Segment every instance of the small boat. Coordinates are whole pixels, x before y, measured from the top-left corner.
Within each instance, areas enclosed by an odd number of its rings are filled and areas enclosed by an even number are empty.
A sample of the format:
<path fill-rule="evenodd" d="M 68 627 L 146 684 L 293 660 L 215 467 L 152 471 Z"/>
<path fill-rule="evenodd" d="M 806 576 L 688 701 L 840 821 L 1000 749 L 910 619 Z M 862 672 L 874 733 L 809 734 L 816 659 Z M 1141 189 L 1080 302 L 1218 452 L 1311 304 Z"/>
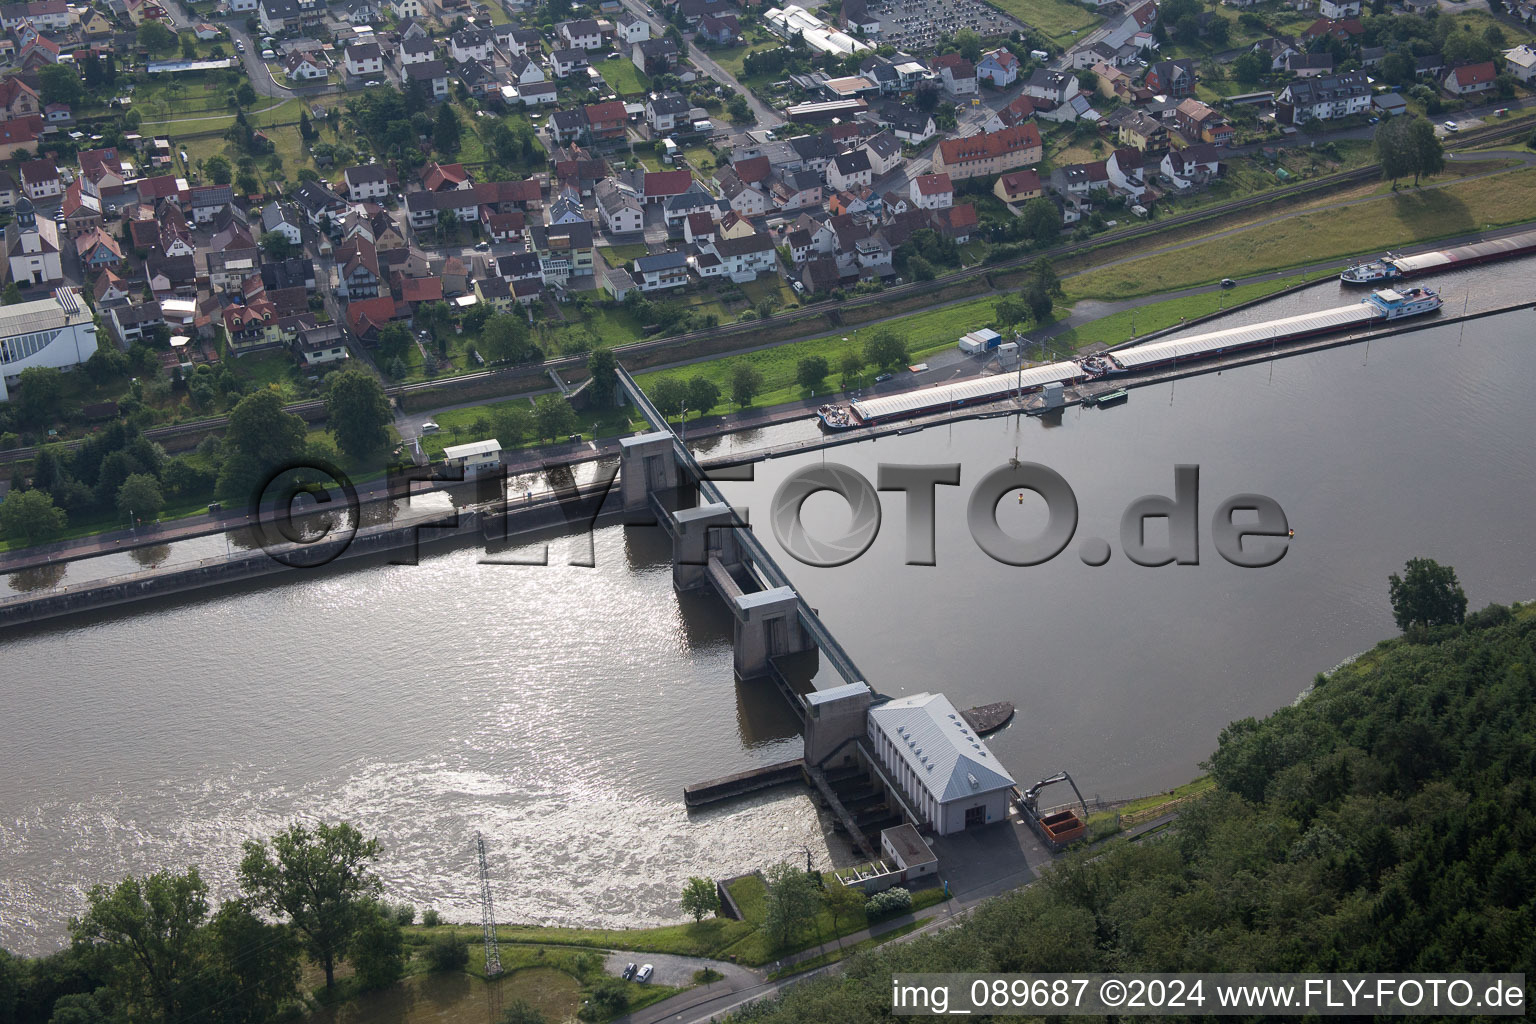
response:
<path fill-rule="evenodd" d="M 1401 276 L 1401 270 L 1392 262 L 1393 256 L 1389 253 L 1383 258 L 1349 265 L 1340 275 L 1340 281 L 1350 284 L 1365 284 L 1395 278 Z"/>
<path fill-rule="evenodd" d="M 851 429 L 859 425 L 854 419 L 849 407 L 828 404 L 820 407 L 817 413 L 818 418 L 823 429 L 829 431 L 839 431 Z"/>
<path fill-rule="evenodd" d="M 1091 397 L 1092 404 L 1099 407 L 1120 403 L 1127 400 L 1129 392 L 1124 387 Z"/>
<path fill-rule="evenodd" d="M 1375 316 L 1379 319 L 1392 320 L 1419 315 L 1439 310 L 1443 303 L 1438 294 L 1430 288 L 1415 287 L 1401 291 L 1390 289 L 1378 289 L 1361 302 L 1374 307 Z"/>

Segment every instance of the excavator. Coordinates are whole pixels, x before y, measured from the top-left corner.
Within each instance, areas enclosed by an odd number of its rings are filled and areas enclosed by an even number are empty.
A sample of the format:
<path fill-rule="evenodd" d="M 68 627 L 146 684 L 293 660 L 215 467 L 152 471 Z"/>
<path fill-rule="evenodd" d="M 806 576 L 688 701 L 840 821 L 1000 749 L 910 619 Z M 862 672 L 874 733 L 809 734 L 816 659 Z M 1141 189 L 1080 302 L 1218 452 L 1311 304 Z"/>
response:
<path fill-rule="evenodd" d="M 1080 839 L 1085 835 L 1088 812 L 1086 803 L 1071 776 L 1064 770 L 1039 781 L 1021 794 L 1015 788 L 1015 795 L 1022 813 L 1031 827 L 1052 850 L 1060 851 Z M 1061 782 L 1069 783 L 1083 811 L 1081 818 L 1073 809 L 1061 810 L 1042 816 L 1039 811 L 1038 799 L 1040 791 L 1049 786 Z"/>

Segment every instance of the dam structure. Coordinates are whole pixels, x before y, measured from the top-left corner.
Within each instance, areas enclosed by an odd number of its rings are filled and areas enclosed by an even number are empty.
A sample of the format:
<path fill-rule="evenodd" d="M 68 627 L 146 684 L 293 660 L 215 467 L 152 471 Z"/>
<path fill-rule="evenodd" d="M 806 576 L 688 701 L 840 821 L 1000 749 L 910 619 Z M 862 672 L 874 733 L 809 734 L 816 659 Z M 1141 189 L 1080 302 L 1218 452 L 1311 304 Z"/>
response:
<path fill-rule="evenodd" d="M 776 686 L 802 721 L 804 738 L 803 770 L 852 842 L 874 862 L 888 830 L 908 825 L 943 835 L 1007 819 L 1016 783 L 979 738 L 973 723 L 940 694 L 921 693 L 893 700 L 878 693 L 816 612 L 794 588 L 787 576 L 624 368 L 616 369 L 620 386 L 653 429 L 622 441 L 617 486 L 627 523 L 660 526 L 672 540 L 674 587 L 680 591 L 711 590 L 734 613 L 734 666 L 738 677 Z M 690 804 L 727 798 L 793 778 L 790 764 L 689 787 Z M 782 671 L 778 659 L 809 654 L 825 661 L 838 673 L 836 683 L 801 695 Z"/>

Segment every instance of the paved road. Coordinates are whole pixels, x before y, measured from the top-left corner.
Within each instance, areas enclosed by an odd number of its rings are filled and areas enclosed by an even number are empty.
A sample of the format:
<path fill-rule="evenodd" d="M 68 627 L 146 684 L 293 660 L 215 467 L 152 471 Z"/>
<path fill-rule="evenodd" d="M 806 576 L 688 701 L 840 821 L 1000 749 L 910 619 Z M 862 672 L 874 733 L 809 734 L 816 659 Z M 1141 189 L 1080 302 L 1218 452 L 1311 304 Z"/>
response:
<path fill-rule="evenodd" d="M 750 92 L 727 70 L 714 61 L 707 53 L 690 41 L 687 47 L 688 56 L 702 70 L 717 82 L 733 92 L 742 95 L 747 101 L 760 127 L 771 127 L 784 123 L 784 118 Z M 655 14 L 649 6 L 641 0 L 621 0 L 627 10 L 650 25 L 653 38 L 664 36 L 669 28 L 669 24 Z"/>

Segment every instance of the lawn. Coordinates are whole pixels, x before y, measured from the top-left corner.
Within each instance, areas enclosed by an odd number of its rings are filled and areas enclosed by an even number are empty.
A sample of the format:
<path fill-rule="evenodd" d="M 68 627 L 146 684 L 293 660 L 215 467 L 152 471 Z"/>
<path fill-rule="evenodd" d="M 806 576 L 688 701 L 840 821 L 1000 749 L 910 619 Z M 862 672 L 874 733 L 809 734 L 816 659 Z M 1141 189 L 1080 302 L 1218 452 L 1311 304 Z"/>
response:
<path fill-rule="evenodd" d="M 784 41 L 763 31 L 762 38 L 752 40 L 740 46 L 724 48 L 710 48 L 705 51 L 710 58 L 748 89 L 756 89 L 768 84 L 780 76 L 772 74 L 745 76 L 744 65 L 747 57 L 754 53 L 777 49 L 785 45 Z"/>
<path fill-rule="evenodd" d="M 1241 276 L 1352 256 L 1536 219 L 1536 169 L 1526 169 L 1427 190 L 1408 189 L 1349 207 L 1318 210 L 1202 242 L 1195 240 L 1177 250 L 1082 274 L 1064 282 L 1069 297 L 1123 298 L 1157 293 L 1214 281 L 1223 276 Z"/>
<path fill-rule="evenodd" d="M 649 254 L 648 246 L 642 243 L 619 245 L 602 247 L 598 250 L 610 267 L 618 267 Z"/>
<path fill-rule="evenodd" d="M 722 401 L 710 412 L 725 412 L 733 410 L 729 397 L 731 375 L 739 364 L 752 365 L 762 377 L 762 388 L 753 403 L 761 407 L 813 397 L 795 381 L 798 361 L 816 354 L 826 358 L 832 370 L 821 394 L 829 393 L 840 380 L 839 365 L 845 353 L 862 350 L 861 329 L 866 337 L 874 329 L 890 329 L 906 337 L 912 362 L 954 346 L 961 335 L 993 322 L 997 297 L 983 297 L 935 310 L 920 312 L 874 328 L 866 327 L 748 353 L 721 357 L 707 362 L 644 374 L 637 378 L 641 387 L 649 391 L 664 377 L 687 379 L 702 375 L 716 384 L 722 392 Z M 868 367 L 855 385 L 875 375 Z"/>
<path fill-rule="evenodd" d="M 1134 337 L 1174 326 L 1183 321 L 1212 314 L 1239 303 L 1269 295 L 1302 282 L 1298 275 L 1279 280 L 1247 284 L 1216 292 L 1178 298 L 1143 305 L 1134 310 L 1113 314 L 1073 328 L 1057 336 L 1058 340 L 1078 349 L 1093 343 L 1112 345 L 1130 340 Z M 1067 291 L 1073 291 L 1070 278 L 1066 283 Z"/>
<path fill-rule="evenodd" d="M 1067 0 L 994 0 L 994 5 L 1046 35 L 1063 46 L 1070 46 L 1076 35 L 1097 26 L 1103 21 L 1103 17 Z"/>
<path fill-rule="evenodd" d="M 649 87 L 649 78 L 637 69 L 631 60 L 626 59 L 610 60 L 602 59 L 595 62 L 598 72 L 619 97 L 637 96 L 645 94 Z"/>
<path fill-rule="evenodd" d="M 542 442 L 532 437 L 512 438 L 498 436 L 493 425 L 494 416 L 499 411 L 515 406 L 530 408 L 530 403 L 525 397 L 463 408 L 445 410 L 432 416 L 441 428 L 440 432 L 421 436 L 422 451 L 433 459 L 441 458 L 445 446 L 496 438 L 505 449 L 532 446 Z M 648 427 L 643 418 L 631 409 L 606 411 L 595 417 L 588 415 L 580 420 L 579 429 L 584 439 L 590 440 L 600 437 L 622 436 Z"/>

